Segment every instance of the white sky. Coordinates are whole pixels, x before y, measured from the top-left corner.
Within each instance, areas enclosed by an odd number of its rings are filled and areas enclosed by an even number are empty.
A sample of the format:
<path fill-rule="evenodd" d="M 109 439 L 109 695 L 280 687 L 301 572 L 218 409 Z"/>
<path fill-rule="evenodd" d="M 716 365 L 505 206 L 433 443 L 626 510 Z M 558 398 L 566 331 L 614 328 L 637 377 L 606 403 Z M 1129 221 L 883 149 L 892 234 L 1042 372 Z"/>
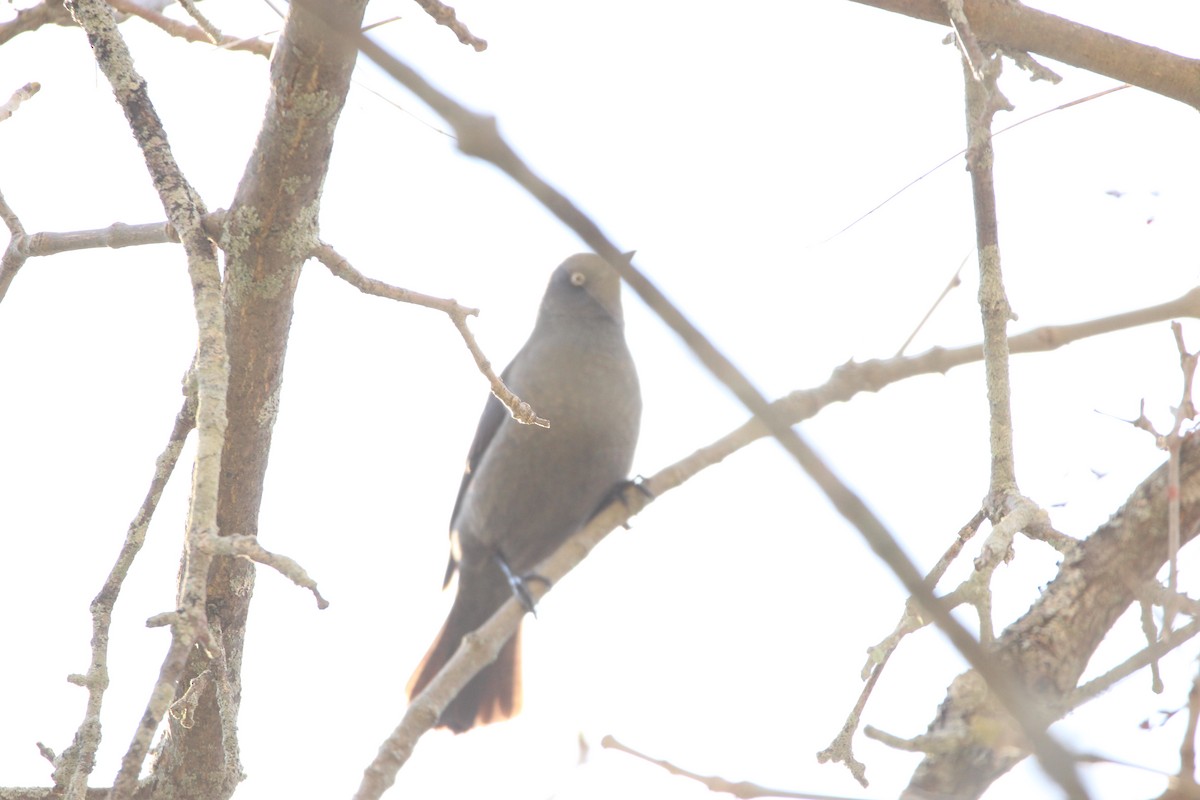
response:
<path fill-rule="evenodd" d="M 975 241 L 967 176 L 955 161 L 840 237 L 825 238 L 963 145 L 960 67 L 942 29 L 847 2 L 755 4 L 752 16 L 727 3 L 469 2 L 455 8 L 491 48 L 475 54 L 409 4 L 374 2 L 367 19 L 404 16 L 376 33 L 394 52 L 465 104 L 495 113 L 514 148 L 571 197 L 771 396 L 818 384 L 842 361 L 893 355 Z M 858 738 L 872 787 L 862 791 L 842 767 L 815 763 L 856 700 L 864 651 L 892 630 L 905 595 L 778 447 L 762 441 L 663 497 L 554 590 L 525 629 L 526 712 L 516 721 L 458 737 L 442 732 L 425 737 L 390 796 L 707 798 L 702 788 L 596 746 L 604 733 L 695 771 L 793 789 L 868 797 L 895 796 L 919 759 Z M 260 532 L 264 545 L 300 560 L 333 604 L 325 612 L 279 575 L 260 570 L 248 637 L 240 736 L 247 776 L 237 798 L 347 797 L 404 708 L 403 686 L 451 601 L 440 591 L 447 519 L 486 386 L 449 323 L 437 313 L 365 297 L 310 263 L 301 282 Z M 82 717 L 84 692 L 64 679 L 87 668 L 90 601 L 106 575 L 171 427 L 195 334 L 185 262 L 177 248 L 160 247 L 67 254 L 28 262 L 0 308 L 0 579 L 6 652 L 0 689 L 0 785 L 46 784 L 49 770 L 33 742 L 62 751 Z M 1079 320 L 1175 298 L 1196 283 L 1195 234 L 1200 168 L 1195 111 L 1134 88 L 1030 123 L 996 141 L 1003 261 L 1019 330 Z M 493 362 L 503 365 L 527 335 L 549 271 L 581 245 L 499 172 L 459 156 L 449 140 L 364 89 L 380 91 L 425 121 L 433 116 L 369 65 L 361 66 L 340 126 L 321 216 L 322 236 L 371 277 L 483 308 L 473 327 Z M 1069 534 L 1087 535 L 1161 459 L 1147 436 L 1095 411 L 1132 419 L 1141 398 L 1160 425 L 1178 398 L 1177 354 L 1166 324 L 1013 361 L 1020 486 Z M 49 28 L 0 47 L 0 96 L 36 79 L 43 91 L 0 127 L 0 189 L 31 232 L 157 221 L 163 217 L 125 123 L 78 30 Z M 987 491 L 987 430 L 980 368 L 911 381 L 824 411 L 801 429 L 885 520 L 922 567 L 930 567 Z M 267 61 L 173 41 L 135 20 L 122 26 L 185 171 L 212 208 L 228 206 L 262 118 Z M 109 783 L 144 707 L 169 636 L 143 620 L 172 606 L 191 448 L 187 448 L 117 608 L 96 784 Z M 635 471 L 648 476 L 740 424 L 747 416 L 629 292 L 627 332 L 641 371 L 646 409 Z M 1185 702 L 1194 645 L 1166 664 L 1167 694 L 1154 696 L 1143 673 L 1054 729 L 1076 748 L 1167 771 L 1175 770 L 1183 719 L 1147 733 L 1137 723 Z M 961 661 L 929 630 L 902 646 L 882 679 L 863 721 L 902 736 L 923 732 Z M 1190 56 L 1199 13 L 1191 2 L 1041 2 L 1040 8 Z M 997 116 L 999 126 L 1114 85 L 1112 80 L 1063 68 L 1063 84 L 1032 83 L 1008 63 L 1002 86 L 1018 110 Z M 997 629 L 1020 614 L 1054 573 L 1055 553 L 1021 540 L 1016 562 L 996 573 Z M 974 266 L 909 351 L 978 340 Z M 1084 769 L 1097 799 L 1158 793 L 1163 778 L 1121 766 Z M 207 0 L 203 10 L 228 33 L 251 36 L 280 26 L 266 5 Z M 1029 763 L 995 785 L 991 797 L 1055 795 Z M 1096 658 L 1097 673 L 1137 646 L 1137 624 L 1125 619 L 1122 636 Z M 588 766 L 575 767 L 579 732 L 595 746 Z M 1189 324 L 1188 343 L 1200 349 L 1200 326 Z"/>

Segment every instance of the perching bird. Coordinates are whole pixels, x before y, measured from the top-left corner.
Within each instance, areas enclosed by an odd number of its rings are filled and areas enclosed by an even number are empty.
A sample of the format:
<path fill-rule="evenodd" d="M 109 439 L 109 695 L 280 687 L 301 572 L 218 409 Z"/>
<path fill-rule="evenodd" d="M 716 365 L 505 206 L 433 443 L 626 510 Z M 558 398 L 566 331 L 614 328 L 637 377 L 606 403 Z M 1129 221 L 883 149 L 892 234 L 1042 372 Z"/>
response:
<path fill-rule="evenodd" d="M 521 591 L 520 580 L 592 517 L 628 475 L 638 435 L 641 409 L 640 389 L 634 365 L 625 341 L 618 274 L 600 257 L 591 253 L 571 256 L 552 274 L 531 336 L 502 374 L 504 382 L 550 424 L 549 429 L 516 423 L 493 395 L 488 398 L 468 455 L 465 473 L 451 519 L 451 554 L 444 585 L 458 570 L 458 593 L 443 628 L 408 683 L 410 700 L 432 680 L 458 648 L 463 635 L 481 626 L 515 591 Z M 458 733 L 478 725 L 508 719 L 520 711 L 519 629 L 492 662 L 473 678 L 447 707 L 437 723 Z"/>

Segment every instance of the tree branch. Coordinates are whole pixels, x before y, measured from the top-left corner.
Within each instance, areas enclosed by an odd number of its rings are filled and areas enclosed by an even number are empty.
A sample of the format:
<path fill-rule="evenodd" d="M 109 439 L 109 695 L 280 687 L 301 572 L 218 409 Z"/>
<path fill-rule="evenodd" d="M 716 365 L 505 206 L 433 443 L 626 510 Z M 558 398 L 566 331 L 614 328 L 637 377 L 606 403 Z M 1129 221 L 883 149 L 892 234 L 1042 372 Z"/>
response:
<path fill-rule="evenodd" d="M 1023 617 L 1009 626 L 997 640 L 994 655 L 1024 688 L 1031 702 L 1043 709 L 1048 724 L 1068 712 L 1079 699 L 1077 684 L 1089 660 L 1114 623 L 1136 599 L 1138 588 L 1153 578 L 1167 559 L 1167 465 L 1163 465 L 1143 481 L 1118 512 L 1081 544 L 1077 555 L 1065 560 L 1057 576 Z M 976 690 L 979 678 L 970 671 L 955 679 L 926 736 L 944 745 L 926 756 L 910 781 L 909 790 L 919 796 L 979 797 L 993 781 L 1030 753 L 1027 740 L 1018 733 L 1010 719 Z M 1190 436 L 1181 446 L 1180 510 L 1184 542 L 1191 540 L 1200 528 L 1200 437 Z"/>
<path fill-rule="evenodd" d="M 215 30 L 211 31 L 179 21 L 130 0 L 108 0 L 110 6 L 125 14 L 138 17 L 161 29 L 172 36 L 191 42 L 215 45 L 223 49 L 244 51 L 268 58 L 272 51 L 272 43 L 255 38 L 241 38 L 225 35 Z"/>
<path fill-rule="evenodd" d="M 87 689 L 88 700 L 84 718 L 71 744 L 55 762 L 54 785 L 64 793 L 67 800 L 81 800 L 86 796 L 88 778 L 94 766 L 95 754 L 101 740 L 101 724 L 100 715 L 104 694 L 109 684 L 107 659 L 112 613 L 127 574 L 145 541 L 149 525 L 162 493 L 175 467 L 189 433 L 196 427 L 196 399 L 194 393 L 187 391 L 184 403 L 177 416 L 166 447 L 156 460 L 155 469 L 146 497 L 131 523 L 115 563 L 100 590 L 90 605 L 92 620 L 91 658 L 86 675 L 72 675 L 68 680 Z"/>
<path fill-rule="evenodd" d="M 477 366 L 488 381 L 492 392 L 508 409 L 513 419 L 522 424 L 531 424 L 548 428 L 551 422 L 535 414 L 535 410 L 512 391 L 495 372 L 476 341 L 467 324 L 467 316 L 478 316 L 478 309 L 464 307 L 453 300 L 438 298 L 387 284 L 363 275 L 329 245 L 322 243 L 315 248 L 312 255 L 319 260 L 335 275 L 364 293 L 442 311 L 447 314 L 463 339 Z"/>
<path fill-rule="evenodd" d="M 34 31 L 45 25 L 50 24 L 72 27 L 76 24 L 70 14 L 64 7 L 62 0 L 43 0 L 43 2 L 29 8 L 17 9 L 15 18 L 0 25 L 0 46 L 19 34 Z"/>
<path fill-rule="evenodd" d="M 1200 109 L 1200 60 L 1184 57 L 1073 22 L 1009 0 L 962 0 L 965 14 L 978 40 L 1016 50 L 1034 53 L 1141 87 Z M 859 3 L 945 26 L 950 24 L 944 0 L 853 0 Z"/>
<path fill-rule="evenodd" d="M 220 279 L 214 246 L 203 227 L 204 204 L 182 174 L 168 144 L 166 133 L 149 99 L 145 80 L 138 74 L 109 7 L 99 0 L 69 0 L 67 6 L 77 23 L 85 30 L 98 65 L 109 81 L 145 159 L 148 171 L 166 212 L 183 245 L 193 288 L 199 340 L 193 373 L 196 381 L 198 442 L 185 542 L 185 562 L 180 582 L 179 612 L 174 616 L 172 641 L 147 707 L 113 784 L 113 800 L 131 797 L 153 735 L 164 716 L 193 644 L 207 637 L 205 582 L 211 557 L 198 550 L 201 536 L 217 529 L 217 503 L 221 456 L 225 433 L 228 374 L 224 318 L 220 302 Z"/>

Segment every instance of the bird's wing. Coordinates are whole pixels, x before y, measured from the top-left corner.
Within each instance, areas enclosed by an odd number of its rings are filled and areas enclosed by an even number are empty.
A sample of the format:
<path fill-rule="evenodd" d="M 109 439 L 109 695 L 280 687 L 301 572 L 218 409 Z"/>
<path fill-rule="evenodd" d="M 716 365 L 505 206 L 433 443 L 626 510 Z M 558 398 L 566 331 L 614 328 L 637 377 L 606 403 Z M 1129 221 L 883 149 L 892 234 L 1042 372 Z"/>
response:
<path fill-rule="evenodd" d="M 486 451 L 507 414 L 505 407 L 494 395 L 489 393 L 477 427 L 474 439 L 469 450 L 459 492 L 451 516 L 450 526 L 452 533 L 468 486 Z M 453 547 L 444 579 L 444 586 L 448 584 L 458 566 Z M 501 374 L 501 378 L 507 386 L 512 365 Z"/>

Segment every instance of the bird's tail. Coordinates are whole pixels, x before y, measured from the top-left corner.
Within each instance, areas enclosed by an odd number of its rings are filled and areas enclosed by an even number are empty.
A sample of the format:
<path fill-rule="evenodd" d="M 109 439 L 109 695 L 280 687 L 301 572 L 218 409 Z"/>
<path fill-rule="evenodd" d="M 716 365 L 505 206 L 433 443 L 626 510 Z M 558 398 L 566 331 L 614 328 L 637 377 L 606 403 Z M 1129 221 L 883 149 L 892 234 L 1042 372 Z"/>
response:
<path fill-rule="evenodd" d="M 519 629 L 503 647 L 495 661 L 484 668 L 466 685 L 444 710 L 436 726 L 462 733 L 476 726 L 509 719 L 520 711 L 522 699 L 521 692 L 519 647 L 520 633 Z M 464 635 L 478 627 L 490 614 L 475 623 L 471 618 L 476 616 L 460 592 L 441 631 L 408 682 L 407 695 L 410 700 L 422 691 L 436 676 L 458 648 Z"/>

